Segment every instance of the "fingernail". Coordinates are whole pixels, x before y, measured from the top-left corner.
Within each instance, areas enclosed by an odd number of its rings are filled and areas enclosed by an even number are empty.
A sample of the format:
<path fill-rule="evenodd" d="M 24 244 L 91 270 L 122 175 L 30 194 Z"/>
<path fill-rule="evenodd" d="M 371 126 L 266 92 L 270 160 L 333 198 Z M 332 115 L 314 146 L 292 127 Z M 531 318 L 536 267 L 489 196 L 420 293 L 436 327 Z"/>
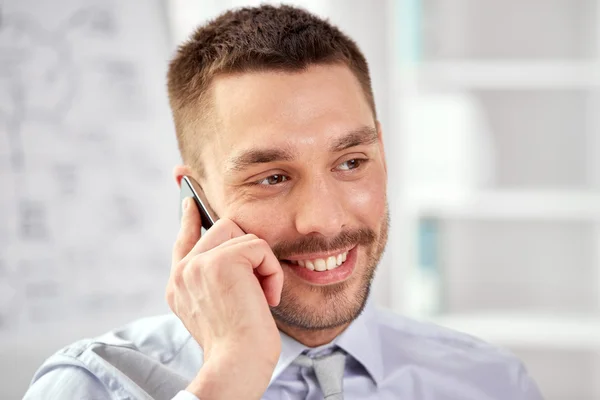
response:
<path fill-rule="evenodd" d="M 183 199 L 182 204 L 182 208 L 184 211 L 187 210 L 189 203 L 190 198 L 188 197 L 187 197 Z"/>

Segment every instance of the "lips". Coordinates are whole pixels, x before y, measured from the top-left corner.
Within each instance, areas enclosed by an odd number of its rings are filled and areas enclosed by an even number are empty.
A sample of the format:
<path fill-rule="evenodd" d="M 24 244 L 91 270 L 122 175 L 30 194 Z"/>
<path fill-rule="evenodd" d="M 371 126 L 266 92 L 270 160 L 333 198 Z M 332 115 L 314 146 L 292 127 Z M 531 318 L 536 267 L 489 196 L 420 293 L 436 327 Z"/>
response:
<path fill-rule="evenodd" d="M 340 282 L 348 278 L 354 270 L 356 263 L 358 245 L 349 250 L 327 254 L 319 254 L 317 258 L 313 255 L 298 255 L 286 260 L 281 260 L 281 262 L 286 264 L 295 275 L 308 282 L 313 284 L 326 285 Z"/>

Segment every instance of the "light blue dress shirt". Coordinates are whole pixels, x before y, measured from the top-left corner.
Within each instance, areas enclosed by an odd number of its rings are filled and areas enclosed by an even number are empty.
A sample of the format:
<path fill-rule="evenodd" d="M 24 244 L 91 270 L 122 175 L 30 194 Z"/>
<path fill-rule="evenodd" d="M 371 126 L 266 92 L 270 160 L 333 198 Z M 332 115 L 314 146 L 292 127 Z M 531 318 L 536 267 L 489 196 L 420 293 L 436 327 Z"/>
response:
<path fill-rule="evenodd" d="M 310 349 L 282 333 L 282 352 L 267 390 L 263 396 L 263 400 L 288 399 L 323 399 L 313 371 L 292 364 L 293 360 L 304 351 L 310 356 L 329 351 L 334 343 L 348 353 L 343 384 L 345 400 L 403 399 L 408 400 L 541 400 L 542 396 L 521 362 L 509 353 L 470 336 L 433 325 L 412 320 L 367 305 L 365 311 L 331 344 Z M 142 319 L 99 337 L 80 341 L 63 349 L 48 359 L 35 374 L 30 387 L 25 396 L 25 400 L 44 399 L 155 399 L 198 400 L 184 389 L 203 365 L 203 351 L 175 315 Z"/>

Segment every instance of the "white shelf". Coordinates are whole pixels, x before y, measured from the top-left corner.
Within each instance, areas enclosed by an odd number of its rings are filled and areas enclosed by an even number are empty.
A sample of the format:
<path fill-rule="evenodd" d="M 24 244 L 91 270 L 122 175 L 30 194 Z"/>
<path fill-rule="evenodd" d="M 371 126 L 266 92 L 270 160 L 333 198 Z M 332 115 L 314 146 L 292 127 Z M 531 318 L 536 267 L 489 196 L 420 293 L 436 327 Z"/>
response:
<path fill-rule="evenodd" d="M 600 87 L 600 63 L 591 61 L 516 61 L 496 60 L 494 61 L 426 62 L 408 67 L 414 70 L 410 76 L 422 86 L 442 87 L 447 86 L 463 88 L 482 89 L 569 89 L 577 88 L 588 89 Z"/>
<path fill-rule="evenodd" d="M 600 316 L 555 316 L 544 314 L 515 314 L 507 313 L 503 314 L 487 313 L 480 315 L 451 315 L 429 318 L 427 320 L 452 329 L 470 334 L 493 344 L 505 347 L 524 348 L 579 350 L 600 350 Z"/>
<path fill-rule="evenodd" d="M 600 222 L 600 192 L 576 191 L 526 190 L 507 190 L 468 192 L 458 193 L 450 191 L 408 191 L 408 212 L 419 217 L 474 219 L 504 220 L 511 219 L 574 221 L 591 222 Z"/>

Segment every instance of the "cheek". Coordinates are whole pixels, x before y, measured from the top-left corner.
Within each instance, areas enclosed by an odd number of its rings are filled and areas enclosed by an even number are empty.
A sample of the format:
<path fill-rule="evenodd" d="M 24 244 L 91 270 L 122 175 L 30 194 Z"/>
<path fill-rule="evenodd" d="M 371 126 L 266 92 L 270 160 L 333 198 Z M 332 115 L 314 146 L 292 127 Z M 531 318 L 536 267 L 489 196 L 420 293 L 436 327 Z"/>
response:
<path fill-rule="evenodd" d="M 362 181 L 352 188 L 349 192 L 345 193 L 346 199 L 347 209 L 351 211 L 355 218 L 359 219 L 363 223 L 372 227 L 376 227 L 385 213 L 386 201 L 386 188 L 384 179 L 369 179 Z"/>
<path fill-rule="evenodd" d="M 280 233 L 286 229 L 287 217 L 282 211 L 283 207 L 275 207 L 269 202 L 251 202 L 251 203 L 235 205 L 230 208 L 235 211 L 227 216 L 237 223 L 244 232 L 254 234 L 272 244 L 276 242 Z"/>

